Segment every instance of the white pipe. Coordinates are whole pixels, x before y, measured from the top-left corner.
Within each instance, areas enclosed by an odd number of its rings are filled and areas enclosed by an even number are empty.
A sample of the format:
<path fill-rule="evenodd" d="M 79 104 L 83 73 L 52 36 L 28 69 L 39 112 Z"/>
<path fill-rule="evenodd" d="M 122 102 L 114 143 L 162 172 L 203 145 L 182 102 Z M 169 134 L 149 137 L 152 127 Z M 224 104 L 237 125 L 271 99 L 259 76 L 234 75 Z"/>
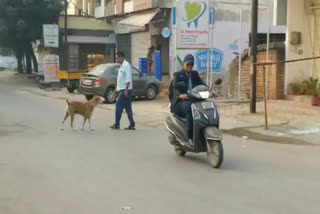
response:
<path fill-rule="evenodd" d="M 178 19 L 178 12 L 179 12 L 178 10 L 177 1 L 174 2 L 174 6 L 176 9 L 176 17 L 174 17 L 172 18 L 176 20 L 175 25 L 173 25 L 173 30 L 174 34 L 173 39 L 173 51 L 174 49 L 173 54 L 174 61 L 173 64 L 174 62 L 174 67 L 173 72 L 176 73 L 177 71 L 177 56 L 178 58 L 177 49 L 177 35 Z"/>
<path fill-rule="evenodd" d="M 240 7 L 240 33 L 239 50 L 239 64 L 238 81 L 238 102 L 240 101 L 241 97 L 241 81 L 242 65 L 242 24 L 243 20 L 241 19 L 243 19 L 242 14 L 243 16 L 242 11 L 242 7 Z"/>
<path fill-rule="evenodd" d="M 208 47 L 207 64 L 207 84 L 211 90 L 212 83 L 211 85 L 212 80 L 211 75 L 211 65 L 210 67 L 211 59 L 211 41 L 212 43 L 211 38 L 212 32 L 210 31 L 211 27 L 210 22 L 208 26 L 209 31 L 208 38 Z M 209 16 L 211 16 L 211 8 L 209 5 Z M 211 19 L 211 17 L 208 18 Z"/>
<path fill-rule="evenodd" d="M 214 23 L 212 23 L 212 26 L 209 27 L 209 51 L 210 55 L 209 65 L 208 69 L 209 67 L 210 77 L 210 88 L 214 87 L 213 86 L 213 81 L 212 83 L 213 79 L 213 27 Z M 212 16 L 211 12 L 214 12 L 210 10 L 210 16 Z M 214 19 L 214 17 L 210 17 L 213 19 Z M 211 10 L 211 8 L 209 9 Z M 210 23 L 209 24 L 210 26 Z M 211 30 L 210 28 L 211 27 Z"/>
<path fill-rule="evenodd" d="M 267 16 L 268 19 L 267 24 L 267 48 L 266 57 L 266 61 L 269 62 L 270 54 L 270 8 L 268 8 L 267 11 L 268 15 Z M 268 98 L 268 77 L 269 67 L 267 64 L 266 69 L 266 87 L 265 85 L 266 89 L 266 98 Z"/>
<path fill-rule="evenodd" d="M 209 74 L 211 78 L 210 69 L 211 54 L 210 47 L 208 47 L 208 48 L 207 52 L 208 50 L 207 61 L 207 86 L 211 87 L 211 80 L 209 85 Z M 210 35 L 208 38 L 210 39 Z"/>

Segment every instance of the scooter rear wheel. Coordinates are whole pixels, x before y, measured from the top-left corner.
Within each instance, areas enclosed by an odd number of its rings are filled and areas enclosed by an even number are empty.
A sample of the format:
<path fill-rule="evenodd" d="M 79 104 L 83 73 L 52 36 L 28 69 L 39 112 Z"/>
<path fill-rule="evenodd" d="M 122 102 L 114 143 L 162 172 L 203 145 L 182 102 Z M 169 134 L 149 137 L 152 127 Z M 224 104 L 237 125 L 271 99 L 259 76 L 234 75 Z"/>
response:
<path fill-rule="evenodd" d="M 178 146 L 174 146 L 175 151 L 177 155 L 183 157 L 181 156 L 185 156 L 186 152 L 186 151 L 182 149 L 182 148 Z"/>
<path fill-rule="evenodd" d="M 220 168 L 221 165 L 223 161 L 224 152 L 223 151 L 223 147 L 221 141 L 216 141 L 207 139 L 207 155 L 210 166 L 214 168 Z"/>

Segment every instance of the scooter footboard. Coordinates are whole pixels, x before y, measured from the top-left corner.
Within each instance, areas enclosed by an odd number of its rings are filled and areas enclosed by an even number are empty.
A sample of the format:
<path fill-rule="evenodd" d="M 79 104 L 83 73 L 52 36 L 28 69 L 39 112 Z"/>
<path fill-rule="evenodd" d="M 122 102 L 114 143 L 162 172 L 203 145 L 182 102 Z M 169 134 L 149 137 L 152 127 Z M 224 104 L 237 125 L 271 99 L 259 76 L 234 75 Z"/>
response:
<path fill-rule="evenodd" d="M 205 139 L 209 139 L 217 141 L 221 141 L 222 140 L 222 136 L 220 130 L 215 127 L 208 127 L 204 129 L 204 137 Z"/>

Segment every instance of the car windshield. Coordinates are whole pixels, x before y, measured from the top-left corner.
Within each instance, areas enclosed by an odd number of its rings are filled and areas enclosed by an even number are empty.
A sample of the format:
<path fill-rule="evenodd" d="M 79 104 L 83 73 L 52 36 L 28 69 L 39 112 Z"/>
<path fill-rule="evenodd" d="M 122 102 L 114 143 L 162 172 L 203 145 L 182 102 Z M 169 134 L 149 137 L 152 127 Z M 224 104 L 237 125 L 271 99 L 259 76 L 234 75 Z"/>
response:
<path fill-rule="evenodd" d="M 89 74 L 97 76 L 103 75 L 105 71 L 109 68 L 113 66 L 113 64 L 102 64 L 100 65 L 99 65 L 93 68 L 89 73 Z"/>

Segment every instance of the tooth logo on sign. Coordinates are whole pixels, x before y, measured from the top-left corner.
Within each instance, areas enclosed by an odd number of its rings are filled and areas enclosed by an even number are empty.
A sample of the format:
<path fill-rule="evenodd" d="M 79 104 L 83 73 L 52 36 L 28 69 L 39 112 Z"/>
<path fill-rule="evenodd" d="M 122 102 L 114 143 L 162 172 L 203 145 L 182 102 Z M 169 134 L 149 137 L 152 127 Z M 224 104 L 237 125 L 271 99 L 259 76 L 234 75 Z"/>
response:
<path fill-rule="evenodd" d="M 185 4 L 186 18 L 184 18 L 184 21 L 187 23 L 188 27 L 189 28 L 190 28 L 192 23 L 194 23 L 195 27 L 198 28 L 198 25 L 200 17 L 204 15 L 207 9 L 207 4 L 204 2 L 191 2 L 187 1 Z"/>

